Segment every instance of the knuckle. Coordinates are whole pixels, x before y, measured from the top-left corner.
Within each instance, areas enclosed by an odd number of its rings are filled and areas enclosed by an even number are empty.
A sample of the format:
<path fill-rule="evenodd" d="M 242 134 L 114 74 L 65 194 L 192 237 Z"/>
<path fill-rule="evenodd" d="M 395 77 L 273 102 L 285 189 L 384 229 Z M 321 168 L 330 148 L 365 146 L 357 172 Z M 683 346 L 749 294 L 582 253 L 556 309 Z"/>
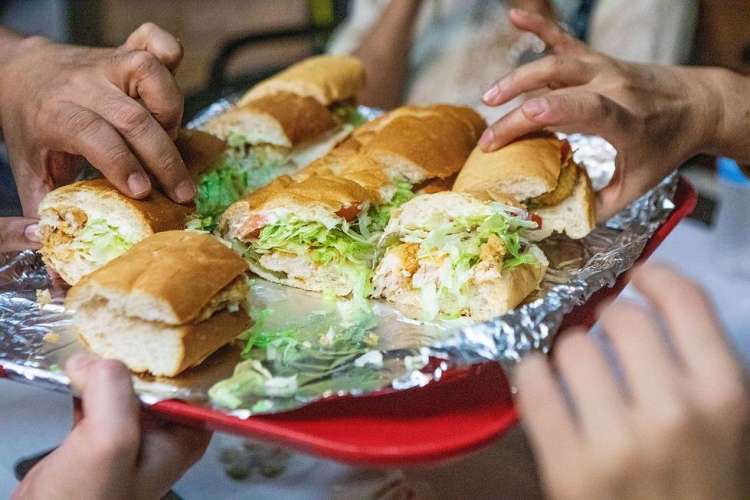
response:
<path fill-rule="evenodd" d="M 160 168 L 164 176 L 171 179 L 182 178 L 184 171 L 184 164 L 178 157 L 172 154 L 166 154 L 161 159 L 159 163 Z"/>
<path fill-rule="evenodd" d="M 138 29 L 136 31 L 142 32 L 143 33 L 147 36 L 149 36 L 158 31 L 159 29 L 158 25 L 152 22 L 144 22 L 144 23 L 140 25 Z"/>
<path fill-rule="evenodd" d="M 157 57 L 149 52 L 140 50 L 142 51 L 135 51 L 130 54 L 131 62 L 135 74 L 141 76 L 141 77 L 152 74 L 161 64 Z"/>
<path fill-rule="evenodd" d="M 64 130 L 68 130 L 72 135 L 93 135 L 102 127 L 102 121 L 99 116 L 87 109 L 82 108 L 68 112 L 67 112 L 63 120 Z"/>
<path fill-rule="evenodd" d="M 149 128 L 151 116 L 145 109 L 137 105 L 120 105 L 114 113 L 114 118 L 117 128 L 123 130 L 128 136 L 137 136 L 142 134 Z"/>

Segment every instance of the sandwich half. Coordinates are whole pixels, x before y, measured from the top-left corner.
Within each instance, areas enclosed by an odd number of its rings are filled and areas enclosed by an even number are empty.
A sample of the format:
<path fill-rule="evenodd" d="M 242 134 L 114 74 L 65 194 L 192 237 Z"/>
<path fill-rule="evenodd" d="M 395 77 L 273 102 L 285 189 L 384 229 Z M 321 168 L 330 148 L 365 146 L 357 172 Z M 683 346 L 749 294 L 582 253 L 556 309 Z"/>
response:
<path fill-rule="evenodd" d="M 300 288 L 343 296 L 363 297 L 369 294 L 372 265 L 377 238 L 388 222 L 392 210 L 409 200 L 420 187 L 436 179 L 450 179 L 456 174 L 471 150 L 477 134 L 459 118 L 442 111 L 429 110 L 422 116 L 411 114 L 393 119 L 365 140 L 344 145 L 346 153 L 335 150 L 325 157 L 295 177 L 282 177 L 234 204 L 226 211 L 219 225 L 220 234 L 238 246 L 255 273 L 269 280 Z M 434 154 L 437 149 L 445 154 Z"/>
<path fill-rule="evenodd" d="M 528 232 L 538 227 L 525 210 L 491 201 L 483 201 L 465 193 L 441 192 L 419 195 L 395 210 L 379 242 L 379 251 L 382 255 L 374 271 L 373 284 L 373 297 L 385 299 L 405 307 L 407 312 L 426 320 L 467 316 L 476 320 L 486 320 L 500 315 L 517 306 L 539 286 L 549 263 L 542 251 L 527 239 Z"/>
<path fill-rule="evenodd" d="M 76 284 L 80 279 L 126 251 L 137 242 L 155 233 L 183 227 L 190 208 L 173 202 L 155 188 L 147 198 L 139 200 L 132 199 L 122 194 L 104 178 L 77 182 L 52 191 L 42 201 L 39 208 L 42 241 L 41 254 L 45 264 L 54 270 L 70 285 Z"/>
<path fill-rule="evenodd" d="M 490 153 L 485 153 L 478 147 L 472 152 L 454 184 L 453 191 L 469 193 L 479 198 L 523 205 L 540 219 L 541 228 L 529 236 L 532 240 L 540 240 L 554 233 L 563 233 L 574 239 L 584 238 L 595 226 L 595 197 L 587 171 L 575 162 L 569 143 L 550 134 L 541 134 L 521 139 Z"/>
<path fill-rule="evenodd" d="M 289 174 L 325 154 L 350 134 L 363 120 L 356 107 L 356 95 L 364 85 L 364 68 L 358 60 L 350 56 L 317 56 L 305 60 L 260 83 L 249 90 L 235 106 L 206 123 L 201 129 L 226 141 L 237 155 L 247 160 L 252 170 L 258 170 L 261 177 L 268 177 L 270 173 Z"/>
<path fill-rule="evenodd" d="M 245 307 L 249 289 L 244 273 L 248 267 L 243 260 L 216 238 L 202 233 L 190 231 L 169 231 L 156 234 L 138 243 L 127 252 L 84 278 L 67 293 L 65 307 L 74 312 L 74 324 L 87 347 L 101 357 L 117 359 L 125 363 L 131 371 L 171 377 L 201 362 L 212 353 L 238 336 L 250 323 Z"/>

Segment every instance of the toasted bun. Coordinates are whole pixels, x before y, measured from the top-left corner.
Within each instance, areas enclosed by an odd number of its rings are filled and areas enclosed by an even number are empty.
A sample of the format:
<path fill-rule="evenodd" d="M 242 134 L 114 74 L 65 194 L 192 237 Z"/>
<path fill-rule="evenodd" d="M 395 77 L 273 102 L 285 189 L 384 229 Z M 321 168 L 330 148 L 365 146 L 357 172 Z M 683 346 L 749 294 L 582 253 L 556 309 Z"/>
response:
<path fill-rule="evenodd" d="M 136 244 L 126 253 L 85 277 L 70 290 L 66 298 L 66 307 L 75 310 L 80 309 L 87 304 L 104 301 L 112 308 L 129 317 L 172 325 L 181 325 L 191 322 L 200 316 L 203 309 L 219 292 L 248 269 L 245 261 L 217 239 L 207 234 L 190 231 L 168 231 L 156 234 Z"/>
<path fill-rule="evenodd" d="M 299 143 L 313 138 L 336 127 L 337 123 L 331 111 L 314 99 L 287 92 L 280 92 L 266 95 L 239 105 L 212 119 L 203 126 L 204 130 L 225 140 L 232 134 L 237 133 L 245 136 L 250 144 L 270 144 L 290 148 Z"/>
<path fill-rule="evenodd" d="M 549 236 L 554 232 L 563 233 L 573 239 L 579 239 L 585 237 L 594 229 L 596 224 L 595 209 L 595 197 L 588 174 L 583 168 L 577 167 L 579 171 L 578 179 L 571 195 L 560 203 L 552 206 L 535 209 L 534 212 L 542 218 L 542 226 L 540 230 L 529 233 L 529 238 L 538 241 Z"/>
<path fill-rule="evenodd" d="M 105 263 L 105 261 L 96 261 L 72 246 L 75 236 L 92 220 L 105 219 L 108 225 L 117 228 L 127 241 L 137 242 L 157 232 L 182 228 L 191 208 L 174 203 L 155 189 L 147 198 L 140 200 L 131 199 L 121 193 L 104 178 L 74 183 L 54 190 L 45 197 L 39 207 L 42 242 L 41 254 L 46 264 L 56 271 L 69 284 L 74 285 L 84 276 Z"/>
<path fill-rule="evenodd" d="M 499 200 L 506 196 L 510 196 L 520 201 L 539 196 L 556 188 L 561 168 L 561 155 L 563 142 L 550 134 L 531 137 L 514 142 L 493 152 L 485 153 L 478 146 L 474 148 L 454 184 L 453 190 L 470 193 L 483 199 Z"/>
<path fill-rule="evenodd" d="M 362 147 L 362 154 L 374 160 L 385 168 L 397 173 L 415 184 L 434 177 L 447 178 L 457 173 L 466 160 L 476 142 L 475 137 L 464 122 L 447 113 L 428 113 L 423 116 L 402 115 L 392 120 L 385 126 L 374 134 L 367 144 Z"/>
<path fill-rule="evenodd" d="M 309 58 L 291 66 L 287 69 L 253 87 L 242 97 L 238 104 L 241 106 L 268 95 L 280 92 L 288 92 L 304 97 L 311 97 L 324 106 L 329 106 L 334 103 L 351 99 L 364 87 L 365 81 L 364 67 L 359 60 L 351 56 L 341 56 L 324 55 Z"/>
<path fill-rule="evenodd" d="M 204 172 L 212 168 L 225 152 L 227 148 L 226 142 L 208 133 L 199 130 L 185 129 L 181 129 L 175 142 L 188 170 L 193 178 L 196 179 Z"/>
<path fill-rule="evenodd" d="M 478 141 L 487 126 L 485 119 L 478 113 L 469 107 L 444 104 L 437 104 L 430 107 L 433 110 L 450 115 L 464 123 L 474 138 L 474 144 Z"/>
<path fill-rule="evenodd" d="M 250 321 L 243 309 L 236 312 L 222 311 L 205 321 L 189 325 L 172 326 L 117 314 L 105 307 L 98 307 L 88 304 L 77 311 L 74 317 L 74 322 L 81 338 L 90 350 L 102 357 L 120 360 L 133 372 L 148 372 L 156 376 L 174 377 L 186 369 L 199 364 L 211 354 L 234 339 L 249 326 Z M 185 288 L 189 288 L 186 283 L 181 285 Z"/>

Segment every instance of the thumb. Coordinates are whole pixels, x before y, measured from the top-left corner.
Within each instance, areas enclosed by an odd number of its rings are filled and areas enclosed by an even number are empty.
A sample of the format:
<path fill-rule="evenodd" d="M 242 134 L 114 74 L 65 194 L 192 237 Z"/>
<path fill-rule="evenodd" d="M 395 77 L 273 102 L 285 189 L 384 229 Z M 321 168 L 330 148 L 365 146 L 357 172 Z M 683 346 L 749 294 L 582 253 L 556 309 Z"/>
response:
<path fill-rule="evenodd" d="M 40 242 L 41 238 L 39 232 L 38 220 L 33 218 L 19 217 L 7 217 L 5 218 L 0 218 L 0 253 L 12 252 L 27 249 L 35 249 L 40 247 Z"/>

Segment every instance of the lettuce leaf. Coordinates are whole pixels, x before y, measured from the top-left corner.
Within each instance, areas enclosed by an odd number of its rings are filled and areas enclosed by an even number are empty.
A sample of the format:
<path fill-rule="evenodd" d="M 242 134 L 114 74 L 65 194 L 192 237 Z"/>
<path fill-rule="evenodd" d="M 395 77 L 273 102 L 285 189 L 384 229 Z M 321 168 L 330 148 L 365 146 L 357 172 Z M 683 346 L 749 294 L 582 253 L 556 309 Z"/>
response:
<path fill-rule="evenodd" d="M 257 145 L 248 148 L 245 157 L 238 153 L 225 155 L 221 163 L 201 176 L 198 182 L 197 194 L 195 202 L 199 221 L 193 221 L 191 228 L 212 231 L 215 227 L 218 219 L 229 206 L 246 194 L 267 184 L 280 175 L 293 173 L 296 169 L 278 149 L 271 146 Z"/>
<path fill-rule="evenodd" d="M 71 248 L 78 250 L 92 262 L 103 264 L 121 255 L 137 242 L 123 236 L 117 227 L 111 225 L 104 219 L 93 219 L 88 221 L 85 225 L 76 235 L 74 241 L 70 244 Z"/>
<path fill-rule="evenodd" d="M 368 221 L 365 227 L 368 234 L 372 234 L 382 232 L 390 219 L 392 210 L 399 207 L 414 197 L 413 188 L 412 184 L 404 180 L 398 180 L 396 183 L 396 190 L 392 199 L 388 202 L 383 204 L 371 206 L 367 213 Z"/>
<path fill-rule="evenodd" d="M 355 127 L 358 127 L 367 121 L 366 117 L 360 113 L 356 105 L 352 104 L 338 104 L 333 107 L 332 112 L 337 116 L 345 123 L 347 123 Z"/>

